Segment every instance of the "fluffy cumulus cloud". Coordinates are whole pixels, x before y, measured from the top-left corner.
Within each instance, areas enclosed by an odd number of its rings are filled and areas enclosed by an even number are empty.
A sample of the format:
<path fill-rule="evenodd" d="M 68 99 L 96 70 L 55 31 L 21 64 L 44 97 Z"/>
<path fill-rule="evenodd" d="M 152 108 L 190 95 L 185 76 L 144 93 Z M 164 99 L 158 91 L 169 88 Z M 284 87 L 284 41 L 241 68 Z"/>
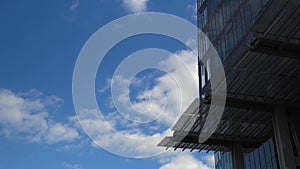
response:
<path fill-rule="evenodd" d="M 213 169 L 214 167 L 211 160 L 213 160 L 213 156 L 212 155 L 208 156 L 206 156 L 201 161 L 197 159 L 192 155 L 190 154 L 185 153 L 181 154 L 172 158 L 169 162 L 161 166 L 159 169 Z"/>
<path fill-rule="evenodd" d="M 75 138 L 79 138 L 79 135 L 76 129 L 74 128 L 72 128 L 64 124 L 60 123 L 55 123 L 49 126 L 51 127 L 48 128 L 48 132 L 45 136 L 45 140 L 49 143 L 66 142 L 72 142 Z"/>
<path fill-rule="evenodd" d="M 102 114 L 96 110 L 81 110 L 80 117 L 81 124 L 90 135 L 94 139 L 95 143 L 116 154 L 125 156 L 138 157 L 145 157 L 155 155 L 166 151 L 157 145 L 165 136 L 173 134 L 170 129 L 190 103 L 198 96 L 197 71 L 197 57 L 193 51 L 187 50 L 181 50 L 157 62 L 159 69 L 164 70 L 166 74 L 155 76 L 151 79 L 155 83 L 145 84 L 144 78 L 135 78 L 123 76 L 123 74 L 116 74 L 112 80 L 106 80 L 112 83 L 115 95 L 112 105 L 117 106 L 117 113 L 109 114 Z M 131 100 L 129 85 L 143 85 L 150 86 L 138 91 L 133 91 L 137 93 L 136 98 Z M 153 120 L 156 122 L 154 126 L 146 127 L 146 130 L 142 130 L 140 127 Z M 157 132 L 148 133 L 152 129 Z M 107 84 L 106 87 L 100 89 L 108 89 Z M 124 127 L 117 127 L 121 124 Z M 101 94 L 103 90 L 98 90 Z M 128 119 L 124 121 L 121 119 Z"/>
<path fill-rule="evenodd" d="M 143 79 L 129 79 L 120 75 L 107 82 L 117 83 L 120 90 L 112 105 L 120 104 L 124 106 L 123 114 L 119 114 L 118 110 L 111 113 L 106 112 L 102 115 L 99 110 L 81 109 L 78 113 L 81 125 L 93 140 L 93 146 L 99 145 L 103 148 L 115 154 L 130 157 L 146 157 L 156 155 L 166 151 L 156 145 L 166 136 L 173 134 L 169 128 L 160 129 L 160 125 L 143 127 L 150 131 L 153 127 L 158 132 L 146 133 L 139 126 L 139 120 L 155 119 L 158 124 L 166 125 L 170 127 L 185 109 L 197 96 L 197 57 L 192 51 L 184 50 L 175 53 L 163 60 L 157 63 L 160 68 L 169 73 L 155 77 L 154 82 L 149 87 L 137 92 L 137 97 L 133 103 L 128 96 L 130 92 L 124 87 L 131 83 L 135 85 L 144 84 Z M 57 122 L 49 112 L 51 105 L 61 104 L 61 100 L 54 96 L 45 97 L 42 93 L 36 91 L 27 93 L 15 93 L 9 90 L 4 89 L 0 89 L 0 134 L 9 137 L 20 136 L 25 138 L 30 141 L 49 144 L 62 143 L 68 143 L 66 149 L 81 143 L 82 138 L 78 122 L 75 116 L 69 117 L 62 122 Z M 172 154 L 171 158 L 163 163 L 160 169 L 211 169 L 213 165 L 213 156 L 204 156 L 200 161 L 190 154 L 184 153 L 176 156 Z M 79 165 L 64 164 L 65 168 L 75 169 L 83 168 Z M 99 89 L 100 94 L 110 87 L 108 87 Z M 128 105 L 132 105 L 131 109 L 127 109 Z M 139 119 L 131 119 L 134 117 L 142 117 Z M 134 109 L 136 114 L 131 114 Z"/>
<path fill-rule="evenodd" d="M 131 12 L 137 13 L 139 12 L 143 12 L 147 10 L 147 2 L 150 0 L 123 0 L 123 5 L 125 8 L 126 9 Z"/>
<path fill-rule="evenodd" d="M 138 91 L 138 93 L 135 101 L 132 101 L 129 96 L 130 92 L 127 86 L 134 84 L 138 84 L 136 78 L 124 77 L 122 75 L 116 75 L 112 81 L 113 93 L 117 93 L 115 95 L 113 104 L 117 106 L 119 112 L 127 118 L 137 121 L 141 121 L 145 122 L 153 120 L 157 120 L 161 124 L 171 126 L 180 116 L 183 112 L 198 95 L 197 70 L 197 57 L 193 51 L 183 50 L 184 51 L 179 51 L 165 59 L 157 63 L 159 68 L 168 73 L 150 80 L 155 81 L 154 85 L 144 90 Z M 131 67 L 135 65 L 127 65 Z"/>
<path fill-rule="evenodd" d="M 118 118 L 117 120 L 113 115 L 105 119 L 98 110 L 90 110 L 86 109 L 79 112 L 79 116 L 80 122 L 82 126 L 93 141 L 93 146 L 97 147 L 99 146 L 110 152 L 120 156 L 129 157 L 137 157 L 139 158 L 152 156 L 160 153 L 165 152 L 163 148 L 156 146 L 166 135 L 171 135 L 170 130 L 163 133 L 158 133 L 150 135 L 145 134 L 141 132 L 137 129 L 134 132 L 129 130 L 121 130 L 119 131 L 115 130 Z M 130 125 L 129 123 L 125 123 L 125 125 Z"/>
<path fill-rule="evenodd" d="M 60 99 L 54 96 L 51 96 L 43 98 L 41 97 L 41 93 L 35 90 L 29 91 L 31 92 L 17 94 L 9 90 L 4 89 L 0 89 L 0 134 L 9 137 L 23 137 L 30 141 L 35 142 L 43 142 L 51 144 L 61 142 L 72 142 L 80 137 L 78 131 L 73 126 L 73 122 L 60 123 L 53 120 L 48 113 L 48 109 L 51 105 L 60 104 Z"/>
<path fill-rule="evenodd" d="M 202 156 L 201 160 L 203 161 L 205 165 L 206 165 L 210 168 L 215 168 L 215 162 L 214 155 L 204 155 L 206 156 Z"/>

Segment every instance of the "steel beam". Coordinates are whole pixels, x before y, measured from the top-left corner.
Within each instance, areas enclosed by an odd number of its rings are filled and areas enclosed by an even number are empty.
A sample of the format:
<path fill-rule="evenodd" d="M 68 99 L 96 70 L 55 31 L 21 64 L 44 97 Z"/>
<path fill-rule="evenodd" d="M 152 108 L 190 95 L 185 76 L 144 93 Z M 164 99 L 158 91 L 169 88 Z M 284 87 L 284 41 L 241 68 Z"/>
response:
<path fill-rule="evenodd" d="M 273 107 L 279 105 L 283 107 L 287 107 L 287 109 L 291 109 L 300 110 L 300 105 L 298 104 L 279 100 L 269 99 L 258 97 L 242 95 L 236 95 L 231 93 L 227 93 L 226 103 L 226 107 L 233 108 L 239 108 L 244 109 L 257 111 L 264 112 L 272 112 Z M 211 93 L 209 90 L 206 94 L 206 98 L 202 99 L 202 103 L 209 104 L 211 103 Z M 218 99 L 218 96 L 215 96 L 216 99 Z"/>
<path fill-rule="evenodd" d="M 255 137 L 257 138 L 248 137 L 244 137 L 240 136 L 240 137 L 231 136 L 219 135 L 214 134 L 210 136 L 210 137 L 204 144 L 210 145 L 221 146 L 231 147 L 233 145 L 237 142 L 240 142 L 243 147 L 250 148 L 257 148 L 263 144 L 267 139 L 265 138 L 261 138 Z M 197 133 L 185 132 L 179 131 L 175 131 L 173 134 L 173 141 L 179 142 L 194 143 L 198 144 L 199 136 L 201 134 Z"/>
<path fill-rule="evenodd" d="M 296 165 L 295 158 L 293 153 L 293 149 L 292 144 L 290 137 L 291 137 L 289 129 L 288 120 L 286 112 L 284 108 L 282 107 L 276 107 L 273 116 L 273 124 L 275 140 L 276 144 L 277 154 L 279 162 L 280 169 L 296 169 Z"/>
<path fill-rule="evenodd" d="M 268 36 L 263 35 L 258 33 L 255 33 L 256 39 L 252 42 L 250 44 L 250 50 L 255 52 L 268 54 L 268 55 L 272 56 L 277 56 L 299 60 L 300 58 L 299 54 L 300 50 L 300 41 L 296 39 L 291 40 L 287 38 L 283 37 L 277 37 L 268 35 Z"/>
<path fill-rule="evenodd" d="M 232 157 L 233 169 L 245 169 L 244 163 L 244 159 L 243 150 L 242 144 L 238 143 L 234 143 L 232 147 Z"/>

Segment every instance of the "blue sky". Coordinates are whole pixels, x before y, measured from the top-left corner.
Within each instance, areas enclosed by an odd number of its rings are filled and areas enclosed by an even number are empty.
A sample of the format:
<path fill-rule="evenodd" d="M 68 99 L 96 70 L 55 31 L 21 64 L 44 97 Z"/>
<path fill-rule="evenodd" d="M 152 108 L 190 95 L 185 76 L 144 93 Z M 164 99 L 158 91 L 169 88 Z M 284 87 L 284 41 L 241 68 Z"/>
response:
<path fill-rule="evenodd" d="M 180 169 L 184 168 L 191 169 L 201 168 L 208 169 L 212 167 L 213 159 L 211 154 L 199 153 L 191 154 L 179 151 L 156 157 L 141 159 L 126 158 L 112 153 L 96 145 L 81 128 L 76 117 L 72 99 L 72 79 L 74 67 L 80 51 L 91 35 L 103 26 L 116 19 L 129 14 L 141 12 L 161 12 L 175 15 L 196 24 L 195 13 L 195 1 L 183 0 L 170 1 L 140 0 L 64 0 L 42 1 L 35 0 L 17 1 L 1 0 L 0 5 L 0 16 L 1 20 L 0 35 L 0 150 L 0 169 L 36 169 L 41 168 L 48 169 L 92 169 L 107 168 L 122 169 L 127 168 Z M 121 87 L 129 80 L 121 76 L 112 77 L 115 69 L 126 56 L 136 51 L 146 48 L 161 48 L 169 51 L 186 62 L 193 73 L 191 77 L 196 78 L 196 57 L 182 44 L 164 36 L 150 35 L 141 35 L 124 40 L 112 49 L 105 57 L 99 68 L 95 82 L 96 86 L 95 92 L 99 106 L 104 114 L 106 120 L 112 123 L 115 128 L 130 136 L 134 135 L 138 137 L 151 134 L 161 133 L 176 119 L 175 115 L 166 114 L 156 122 L 135 125 L 118 113 L 114 105 L 110 91 L 110 83 L 114 82 Z M 166 108 L 166 112 L 172 112 L 176 107 L 171 107 L 180 101 L 176 100 L 178 92 L 173 77 L 185 80 L 185 75 L 180 74 L 181 70 L 180 64 L 169 58 L 159 63 L 161 68 L 172 71 L 171 76 L 160 70 L 152 69 L 141 71 L 130 84 L 130 99 L 134 108 L 141 109 L 149 106 L 149 100 L 153 101 L 148 112 L 162 112 L 163 104 L 165 98 L 171 106 Z M 106 138 L 104 134 L 99 140 L 100 144 L 104 138 L 109 139 L 106 146 L 115 149 L 117 143 L 129 149 L 136 148 L 143 153 L 152 152 L 146 147 L 134 145 L 136 142 L 121 142 L 113 137 Z M 189 85 L 182 88 L 189 99 L 197 96 L 189 91 Z M 97 123 L 91 130 L 103 129 L 101 125 Z M 156 114 L 149 114 L 143 117 L 152 119 Z M 86 119 L 85 123 L 94 124 L 92 119 Z M 190 103 L 190 99 L 183 103 L 184 108 Z M 126 100 L 122 102 L 121 94 L 117 101 L 127 104 Z M 152 93 L 151 98 L 147 93 Z M 155 91 L 164 91 L 163 93 Z"/>

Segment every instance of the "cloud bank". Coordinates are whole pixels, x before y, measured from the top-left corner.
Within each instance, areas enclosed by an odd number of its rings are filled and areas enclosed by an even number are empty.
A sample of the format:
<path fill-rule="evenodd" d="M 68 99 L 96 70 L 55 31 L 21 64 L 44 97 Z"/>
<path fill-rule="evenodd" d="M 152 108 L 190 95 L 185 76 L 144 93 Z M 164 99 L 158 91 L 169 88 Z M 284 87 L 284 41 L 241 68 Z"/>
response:
<path fill-rule="evenodd" d="M 147 2 L 150 0 L 123 0 L 123 7 L 127 10 L 134 13 L 145 12 L 147 9 Z"/>
<path fill-rule="evenodd" d="M 203 157 L 201 161 L 197 159 L 191 154 L 185 153 L 183 153 L 174 157 L 167 163 L 162 165 L 159 169 L 214 169 L 214 158 L 212 155 Z"/>
<path fill-rule="evenodd" d="M 67 149 L 71 143 L 75 145 L 80 144 L 83 136 L 79 125 L 75 116 L 70 116 L 63 122 L 59 122 L 52 117 L 50 111 L 51 106 L 61 104 L 61 99 L 54 96 L 45 96 L 36 90 L 24 93 L 14 93 L 13 91 L 5 89 L 0 89 L 0 134 L 9 137 L 22 137 L 32 142 L 36 142 L 48 144 L 65 143 Z M 163 111 L 167 114 L 157 121 L 160 123 L 169 125 L 176 120 L 178 114 L 171 114 L 175 111 L 174 106 L 164 107 L 161 104 L 165 97 L 170 105 L 175 105 L 182 104 L 183 108 L 187 107 L 194 98 L 197 97 L 198 92 L 192 91 L 191 89 L 197 78 L 197 57 L 190 51 L 179 51 L 165 60 L 158 63 L 162 67 L 168 69 L 170 73 L 161 76 L 154 79 L 156 82 L 152 87 L 138 92 L 138 100 L 132 104 L 135 109 L 145 109 L 150 110 L 149 113 L 141 115 L 153 117 Z M 100 144 L 112 148 L 112 150 L 134 153 L 138 155 L 149 155 L 157 153 L 163 149 L 156 146 L 159 141 L 167 135 L 172 135 L 170 130 L 160 133 L 146 134 L 141 131 L 136 124 L 125 121 L 121 121 L 123 117 L 117 116 L 115 111 L 111 113 L 105 118 L 96 110 L 83 110 L 84 117 L 81 123 L 95 139 L 93 145 Z M 179 152 L 179 154 L 167 154 L 169 159 L 164 162 L 159 169 L 212 169 L 214 164 L 213 156 L 209 155 L 197 159 L 191 154 Z M 181 91 L 184 95 L 181 103 L 178 92 L 178 86 L 172 77 L 176 79 L 182 79 L 186 84 L 180 85 Z M 176 56 L 183 60 L 190 70 L 190 72 L 182 70 L 181 62 L 173 58 Z M 165 95 L 153 95 L 148 101 L 142 99 L 158 91 L 166 91 Z M 118 101 L 127 104 L 130 100 L 126 97 L 119 95 Z M 81 168 L 80 165 L 65 164 L 64 168 Z M 123 79 L 119 76 L 117 82 L 121 85 L 131 79 Z M 120 124 L 131 127 L 115 132 Z M 140 84 L 142 79 L 134 79 L 134 85 Z M 143 139 L 154 137 L 151 141 L 144 141 Z M 125 89 L 123 94 L 128 94 Z M 106 88 L 99 91 L 103 92 Z M 126 136 L 128 139 L 121 136 Z M 186 78 L 190 76 L 193 78 Z"/>
<path fill-rule="evenodd" d="M 23 137 L 32 142 L 40 142 L 50 144 L 65 142 L 72 142 L 80 138 L 79 132 L 73 127 L 74 125 L 72 121 L 69 121 L 65 123 L 58 122 L 52 119 L 47 110 L 50 106 L 54 104 L 58 104 L 60 99 L 54 96 L 49 96 L 44 98 L 40 97 L 40 93 L 34 90 L 34 92 L 32 92 L 17 94 L 9 90 L 5 89 L 0 89 L 0 134 L 1 134 L 7 137 Z M 35 94 L 39 93 L 39 95 Z"/>

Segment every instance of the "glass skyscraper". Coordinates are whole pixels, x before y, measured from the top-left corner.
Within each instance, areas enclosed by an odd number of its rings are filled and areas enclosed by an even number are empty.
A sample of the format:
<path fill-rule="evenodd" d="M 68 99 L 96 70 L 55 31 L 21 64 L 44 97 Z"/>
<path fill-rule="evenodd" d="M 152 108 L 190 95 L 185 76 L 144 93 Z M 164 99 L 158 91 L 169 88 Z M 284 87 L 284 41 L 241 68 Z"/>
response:
<path fill-rule="evenodd" d="M 245 165 L 245 169 L 278 169 L 275 151 L 274 146 L 272 139 L 269 139 L 268 141 L 258 148 L 248 153 L 244 153 Z M 230 152 L 216 152 L 215 155 L 215 169 L 232 169 L 232 156 Z"/>
<path fill-rule="evenodd" d="M 214 45 L 221 57 L 223 61 L 227 58 L 237 45 L 241 44 L 246 38 L 251 38 L 251 28 L 255 26 L 255 24 L 259 18 L 259 16 L 266 8 L 271 0 L 198 0 L 198 25 L 201 30 L 207 35 L 210 40 Z M 201 51 L 201 45 L 199 49 Z"/>
<path fill-rule="evenodd" d="M 222 62 L 228 65 L 232 63 L 232 61 L 226 63 L 226 60 L 231 57 L 241 56 L 238 52 L 248 44 L 248 46 L 255 37 L 254 33 L 261 31 L 264 35 L 274 33 L 267 29 L 262 29 L 263 27 L 267 27 L 269 20 L 264 21 L 262 15 L 268 13 L 275 13 L 276 9 L 271 9 L 273 8 L 286 5 L 283 0 L 198 0 L 198 26 L 201 31 L 205 33 L 216 49 Z M 275 150 L 272 138 L 258 148 L 247 153 L 244 153 L 244 163 L 246 169 L 277 169 L 278 167 Z M 232 156 L 231 152 L 215 152 L 215 163 L 216 169 L 233 169 L 232 160 Z M 209 80 L 211 72 L 210 67 L 213 67 L 215 64 L 213 60 L 207 60 L 207 63 L 202 63 L 207 65 L 206 70 L 201 72 L 201 76 L 206 76 L 207 79 L 201 79 L 201 88 L 210 83 Z M 204 57 L 205 53 L 201 51 L 207 51 L 207 45 L 205 38 L 199 38 L 199 57 Z M 288 33 L 282 33 L 282 36 L 291 36 L 292 31 Z M 278 32 L 280 27 L 276 28 L 272 28 Z M 201 70 L 205 70 L 202 64 Z"/>
<path fill-rule="evenodd" d="M 230 152 L 215 152 L 214 156 L 215 160 L 215 169 L 230 169 L 234 168 L 232 166 L 232 156 Z"/>
<path fill-rule="evenodd" d="M 199 96 L 182 115 L 175 125 L 173 136 L 165 137 L 158 146 L 197 150 L 215 151 L 216 169 L 278 169 L 300 169 L 300 123 L 299 119 L 300 101 L 300 61 L 300 0 L 197 0 L 198 26 L 200 30 L 198 39 L 199 83 Z M 216 109 L 211 112 L 219 103 L 213 104 L 213 99 L 218 99 L 223 93 L 222 89 L 215 93 L 213 89 L 219 89 L 226 86 L 226 104 L 221 118 L 216 129 L 211 130 L 206 126 L 214 126 L 211 122 L 212 117 L 220 118 Z M 209 131 L 213 131 L 212 135 L 204 142 L 199 141 Z M 223 69 L 226 77 L 219 77 Z"/>

